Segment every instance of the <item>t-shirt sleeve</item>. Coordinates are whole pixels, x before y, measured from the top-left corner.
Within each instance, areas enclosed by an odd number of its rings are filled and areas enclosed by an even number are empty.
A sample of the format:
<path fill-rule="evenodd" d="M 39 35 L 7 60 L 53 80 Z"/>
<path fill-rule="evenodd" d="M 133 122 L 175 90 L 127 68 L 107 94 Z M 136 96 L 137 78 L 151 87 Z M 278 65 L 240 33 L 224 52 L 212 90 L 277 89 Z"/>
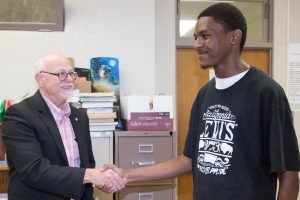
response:
<path fill-rule="evenodd" d="M 183 153 L 186 157 L 193 158 L 194 156 L 195 148 L 197 137 L 197 128 L 199 124 L 199 114 L 200 116 L 199 109 L 199 104 L 198 99 L 197 97 L 193 104 L 191 111 L 189 125 L 189 129 L 185 143 L 185 145 Z"/>
<path fill-rule="evenodd" d="M 276 92 L 272 91 L 268 93 L 264 106 L 267 107 L 264 111 L 264 133 L 267 136 L 264 141 L 267 146 L 267 153 L 269 161 L 270 173 L 274 172 L 287 171 L 300 171 L 300 164 L 299 149 L 297 139 L 294 128 L 293 124 L 293 120 L 291 110 L 286 96 L 281 88 Z"/>

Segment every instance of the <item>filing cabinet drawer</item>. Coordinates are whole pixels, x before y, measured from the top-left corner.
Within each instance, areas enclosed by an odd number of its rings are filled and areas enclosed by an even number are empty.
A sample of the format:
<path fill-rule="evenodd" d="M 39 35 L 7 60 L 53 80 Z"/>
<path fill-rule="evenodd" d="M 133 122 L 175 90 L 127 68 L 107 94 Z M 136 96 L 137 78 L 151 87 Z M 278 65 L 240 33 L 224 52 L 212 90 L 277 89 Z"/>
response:
<path fill-rule="evenodd" d="M 119 153 L 118 151 L 119 157 L 118 163 L 120 167 L 125 168 L 132 168 L 148 166 L 156 164 L 170 159 L 173 157 L 172 144 L 172 137 L 141 137 L 135 136 L 137 137 L 120 137 L 118 142 Z"/>
<path fill-rule="evenodd" d="M 147 187 L 127 187 L 123 190 L 117 193 L 117 200 L 170 200 L 174 199 L 174 190 L 173 186 L 149 186 Z"/>
<path fill-rule="evenodd" d="M 120 167 L 125 169 L 132 168 L 144 167 L 149 166 L 169 160 L 174 157 L 174 139 L 173 132 L 164 131 L 158 132 L 133 132 L 125 131 L 127 132 L 117 131 L 115 134 L 115 164 Z M 140 184 L 149 184 L 153 185 L 162 184 L 174 184 L 174 179 L 165 180 L 146 182 Z M 134 183 L 129 184 L 134 186 Z"/>

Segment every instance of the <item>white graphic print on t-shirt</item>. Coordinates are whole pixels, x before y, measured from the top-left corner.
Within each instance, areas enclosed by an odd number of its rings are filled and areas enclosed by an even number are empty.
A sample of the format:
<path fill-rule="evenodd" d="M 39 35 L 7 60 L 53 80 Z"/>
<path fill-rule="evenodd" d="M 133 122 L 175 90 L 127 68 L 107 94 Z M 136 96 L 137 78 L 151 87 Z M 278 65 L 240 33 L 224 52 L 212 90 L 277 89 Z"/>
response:
<path fill-rule="evenodd" d="M 234 148 L 234 131 L 237 126 L 236 120 L 236 116 L 232 114 L 228 107 L 217 104 L 208 107 L 207 111 L 203 114 L 204 130 L 200 135 L 199 143 L 198 148 L 197 167 L 200 172 L 205 174 L 226 175 L 226 171 L 230 166 L 230 160 L 231 160 Z"/>

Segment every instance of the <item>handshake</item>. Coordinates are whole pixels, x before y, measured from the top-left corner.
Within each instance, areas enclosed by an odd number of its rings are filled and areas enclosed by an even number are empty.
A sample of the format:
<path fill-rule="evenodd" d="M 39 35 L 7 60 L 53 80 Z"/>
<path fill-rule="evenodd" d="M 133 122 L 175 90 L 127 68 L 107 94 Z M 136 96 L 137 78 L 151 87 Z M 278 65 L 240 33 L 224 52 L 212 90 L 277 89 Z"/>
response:
<path fill-rule="evenodd" d="M 105 164 L 102 168 L 90 169 L 86 169 L 86 171 L 84 177 L 84 182 L 82 183 L 89 183 L 93 184 L 93 186 L 107 193 L 114 193 L 124 188 L 128 181 L 126 175 L 125 170 L 119 168 L 112 164 Z"/>

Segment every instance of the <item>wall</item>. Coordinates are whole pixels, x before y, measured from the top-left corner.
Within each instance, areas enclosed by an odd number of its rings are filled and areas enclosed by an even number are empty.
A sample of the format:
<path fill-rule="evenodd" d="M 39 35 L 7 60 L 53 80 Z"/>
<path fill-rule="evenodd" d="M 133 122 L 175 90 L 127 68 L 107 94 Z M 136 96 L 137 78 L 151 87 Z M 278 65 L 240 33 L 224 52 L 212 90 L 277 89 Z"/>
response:
<path fill-rule="evenodd" d="M 157 94 L 161 93 L 170 94 L 175 94 L 175 87 L 176 59 L 176 49 L 175 43 L 176 39 L 175 28 L 175 15 L 176 1 L 170 0 L 155 0 L 155 93 Z"/>
<path fill-rule="evenodd" d="M 107 56 L 118 57 L 120 60 L 120 69 L 121 95 L 130 94 L 145 94 L 150 95 L 154 94 L 155 88 L 155 15 L 154 9 L 155 5 L 154 0 L 128 0 L 124 1 L 112 0 L 91 0 L 87 1 L 83 0 L 65 0 L 65 13 L 66 23 L 64 32 L 44 32 L 10 31 L 0 31 L 1 56 L 0 63 L 1 78 L 0 79 L 0 99 L 8 98 L 19 99 L 28 92 L 33 93 L 36 89 L 33 79 L 34 67 L 35 60 L 43 53 L 50 51 L 58 51 L 75 58 L 75 65 L 79 67 L 89 67 L 89 58 L 97 56 Z"/>
<path fill-rule="evenodd" d="M 289 0 L 289 42 L 292 43 L 300 43 L 300 32 L 299 19 L 300 13 L 299 15 L 300 1 L 298 0 Z"/>

